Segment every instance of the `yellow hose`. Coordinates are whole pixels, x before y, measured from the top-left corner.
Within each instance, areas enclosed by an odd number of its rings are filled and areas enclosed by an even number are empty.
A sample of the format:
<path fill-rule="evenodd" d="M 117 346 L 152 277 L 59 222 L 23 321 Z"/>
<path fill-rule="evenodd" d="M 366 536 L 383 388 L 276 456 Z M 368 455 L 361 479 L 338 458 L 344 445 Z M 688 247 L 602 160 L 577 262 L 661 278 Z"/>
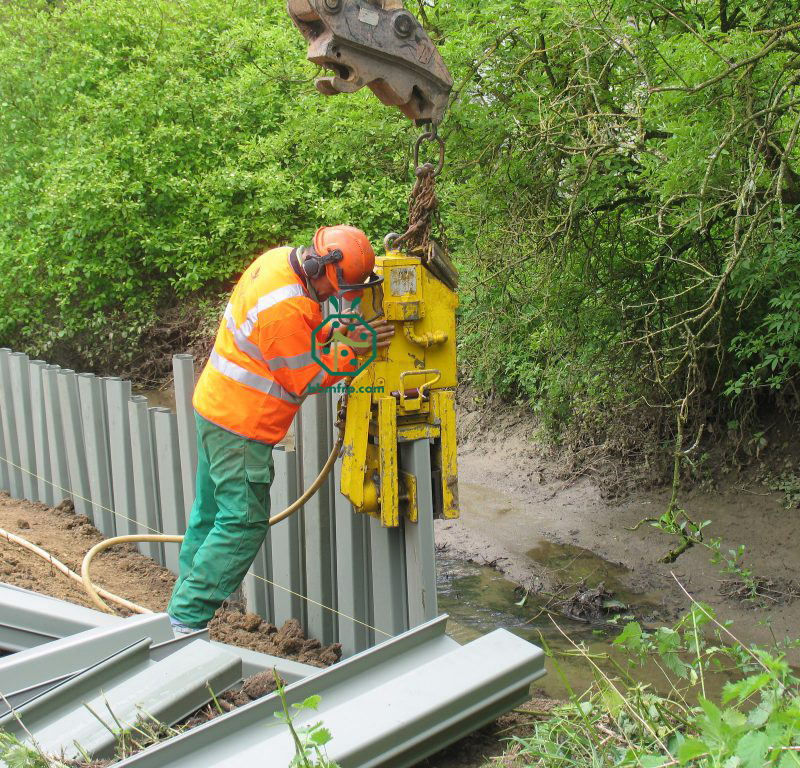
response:
<path fill-rule="evenodd" d="M 83 578 L 45 550 L 22 537 L 0 529 L 0 536 L 11 542 L 19 545 L 44 559 L 57 569 L 79 584 L 83 584 Z M 116 603 L 136 613 L 153 613 L 148 609 L 137 605 L 102 588 L 98 588 L 97 592 L 108 600 Z"/>
<path fill-rule="evenodd" d="M 102 610 L 112 612 L 108 605 L 101 599 L 101 595 L 111 602 L 115 602 L 139 613 L 148 613 L 152 612 L 95 587 L 90 578 L 90 568 L 92 560 L 97 554 L 116 544 L 135 542 L 148 542 L 181 543 L 185 537 L 177 535 L 150 535 L 129 535 L 112 538 L 100 542 L 88 551 L 82 562 L 80 580 L 93 603 Z M 343 428 L 340 428 L 338 439 L 325 464 L 311 486 L 291 505 L 269 519 L 269 525 L 272 526 L 284 520 L 302 508 L 317 492 L 332 470 L 343 443 Z"/>

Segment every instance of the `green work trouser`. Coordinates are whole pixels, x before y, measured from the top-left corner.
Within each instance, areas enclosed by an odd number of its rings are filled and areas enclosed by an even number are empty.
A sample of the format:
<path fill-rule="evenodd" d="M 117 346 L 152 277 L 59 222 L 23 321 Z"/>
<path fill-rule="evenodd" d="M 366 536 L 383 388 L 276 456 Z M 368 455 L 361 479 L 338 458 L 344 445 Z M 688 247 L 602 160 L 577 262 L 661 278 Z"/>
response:
<path fill-rule="evenodd" d="M 236 435 L 211 423 L 195 412 L 198 444 L 198 463 L 195 499 L 180 552 L 180 572 L 168 608 L 168 614 L 187 626 L 198 628 L 205 627 L 225 598 L 237 589 L 253 561 L 267 533 L 270 509 L 269 491 L 273 476 L 272 446 Z"/>

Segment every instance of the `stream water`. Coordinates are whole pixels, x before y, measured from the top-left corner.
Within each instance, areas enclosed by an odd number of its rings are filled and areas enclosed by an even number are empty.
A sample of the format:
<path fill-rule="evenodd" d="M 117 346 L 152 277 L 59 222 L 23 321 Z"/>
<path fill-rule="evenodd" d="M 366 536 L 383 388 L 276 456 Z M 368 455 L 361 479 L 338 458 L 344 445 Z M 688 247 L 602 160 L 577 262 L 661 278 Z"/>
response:
<path fill-rule="evenodd" d="M 494 569 L 460 560 L 437 556 L 437 571 L 439 611 L 450 615 L 448 634 L 461 643 L 465 643 L 498 628 L 503 628 L 541 647 L 545 645 L 555 654 L 559 666 L 576 692 L 583 692 L 592 682 L 592 667 L 576 653 L 574 648 L 558 627 L 575 643 L 583 644 L 594 655 L 605 655 L 610 649 L 611 640 L 618 630 L 599 629 L 589 624 L 564 617 L 553 617 L 544 609 L 548 598 L 527 598 L 509 581 Z M 536 684 L 536 688 L 548 697 L 564 699 L 568 692 L 552 660 L 548 659 L 546 665 L 548 674 Z"/>
<path fill-rule="evenodd" d="M 574 546 L 543 542 L 528 554 L 551 571 L 560 570 L 564 583 L 575 583 L 584 578 L 590 587 L 602 581 L 627 608 L 612 622 L 600 625 L 575 620 L 548 610 L 548 596 L 525 595 L 501 574 L 492 568 L 441 555 L 437 555 L 437 571 L 439 611 L 450 615 L 448 633 L 462 644 L 498 628 L 503 628 L 541 647 L 547 647 L 554 656 L 546 661 L 547 675 L 536 683 L 536 690 L 549 697 L 563 699 L 569 695 L 564 678 L 575 693 L 580 694 L 589 687 L 597 673 L 586 657 L 577 651 L 574 644 L 582 646 L 598 667 L 613 676 L 617 673 L 615 664 L 626 666 L 626 656 L 611 645 L 627 620 L 653 614 L 654 602 L 647 594 L 636 594 L 625 588 L 620 578 L 625 572 L 624 567 L 609 563 L 589 551 Z M 664 675 L 656 666 L 646 666 L 636 672 L 637 679 L 658 689 L 666 687 Z"/>

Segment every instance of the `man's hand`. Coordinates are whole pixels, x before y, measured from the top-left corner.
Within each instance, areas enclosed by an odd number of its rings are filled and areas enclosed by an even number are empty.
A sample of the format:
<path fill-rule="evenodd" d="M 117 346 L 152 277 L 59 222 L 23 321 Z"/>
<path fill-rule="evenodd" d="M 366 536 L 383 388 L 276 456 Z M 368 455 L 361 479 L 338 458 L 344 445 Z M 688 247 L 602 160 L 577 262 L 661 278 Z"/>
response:
<path fill-rule="evenodd" d="M 394 335 L 395 331 L 394 326 L 384 318 L 380 318 L 370 323 L 370 325 L 375 332 L 377 337 L 377 348 L 381 349 L 389 346 Z"/>
<path fill-rule="evenodd" d="M 394 326 L 384 318 L 382 317 L 369 322 L 369 326 L 376 332 L 377 349 L 387 348 L 390 344 L 395 332 Z M 362 328 L 357 328 L 351 333 L 346 326 L 341 329 L 334 332 L 331 339 L 347 342 L 354 335 L 367 334 Z M 354 348 L 357 354 L 364 354 L 364 351 L 359 348 Z M 338 339 L 334 338 L 338 336 Z"/>

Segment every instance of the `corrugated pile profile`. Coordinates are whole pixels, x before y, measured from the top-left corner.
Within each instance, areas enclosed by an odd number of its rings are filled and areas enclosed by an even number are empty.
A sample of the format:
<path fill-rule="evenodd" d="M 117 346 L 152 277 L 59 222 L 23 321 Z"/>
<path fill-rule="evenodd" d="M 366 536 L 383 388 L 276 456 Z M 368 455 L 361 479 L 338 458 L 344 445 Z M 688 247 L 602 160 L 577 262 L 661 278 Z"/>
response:
<path fill-rule="evenodd" d="M 275 667 L 287 682 L 286 697 L 291 704 L 316 693 L 322 699 L 314 719 L 321 719 L 333 734 L 328 756 L 344 768 L 409 767 L 526 700 L 530 684 L 544 674 L 543 651 L 501 628 L 464 646 L 445 635 L 446 615 L 324 670 L 208 641 L 207 632 L 174 638 L 165 614 L 119 619 L 13 587 L 0 584 L 0 650 L 12 653 L 0 659 L 0 689 L 14 710 L 0 709 L 0 727 L 30 743 L 29 730 L 44 752 L 78 758 L 82 751 L 96 758 L 112 756 L 116 731 L 148 717 L 173 725 L 211 700 L 211 690 L 217 695 L 254 673 Z M 287 766 L 295 753 L 291 735 L 273 716 L 282 706 L 274 693 L 115 764 L 140 768 L 212 768 L 238 768 L 251 765 Z"/>

